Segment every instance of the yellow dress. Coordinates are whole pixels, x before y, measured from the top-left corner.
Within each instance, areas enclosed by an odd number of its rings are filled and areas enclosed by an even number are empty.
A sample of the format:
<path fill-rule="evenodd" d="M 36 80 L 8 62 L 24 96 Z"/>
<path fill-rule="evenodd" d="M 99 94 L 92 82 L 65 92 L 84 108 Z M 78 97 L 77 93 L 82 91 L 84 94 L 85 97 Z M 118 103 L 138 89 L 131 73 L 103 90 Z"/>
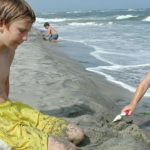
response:
<path fill-rule="evenodd" d="M 46 115 L 45 115 L 34 109 L 29 106 L 19 102 L 14 103 L 9 100 L 8 100 L 3 103 L 0 104 L 0 139 L 6 143 L 8 144 L 8 146 L 14 150 L 47 150 L 48 148 L 48 136 L 50 135 L 57 136 L 61 136 L 65 130 L 68 124 L 65 120 L 58 118 Z"/>

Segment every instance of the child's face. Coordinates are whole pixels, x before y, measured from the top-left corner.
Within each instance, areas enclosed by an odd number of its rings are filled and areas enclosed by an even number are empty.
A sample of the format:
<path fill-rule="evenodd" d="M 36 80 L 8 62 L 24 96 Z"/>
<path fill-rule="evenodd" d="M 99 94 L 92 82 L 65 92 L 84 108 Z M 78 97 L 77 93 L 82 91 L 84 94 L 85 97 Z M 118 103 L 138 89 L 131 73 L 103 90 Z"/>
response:
<path fill-rule="evenodd" d="M 45 29 L 48 29 L 49 27 L 50 26 L 45 26 Z"/>
<path fill-rule="evenodd" d="M 32 26 L 32 23 L 30 19 L 28 18 L 24 18 L 26 19 L 17 20 L 9 24 L 3 25 L 3 32 L 2 36 L 0 36 L 1 39 L 0 40 L 4 42 L 3 43 L 6 47 L 7 48 L 12 49 L 16 49 L 18 45 L 19 45 L 23 42 L 27 40 L 28 33 L 30 30 Z"/>

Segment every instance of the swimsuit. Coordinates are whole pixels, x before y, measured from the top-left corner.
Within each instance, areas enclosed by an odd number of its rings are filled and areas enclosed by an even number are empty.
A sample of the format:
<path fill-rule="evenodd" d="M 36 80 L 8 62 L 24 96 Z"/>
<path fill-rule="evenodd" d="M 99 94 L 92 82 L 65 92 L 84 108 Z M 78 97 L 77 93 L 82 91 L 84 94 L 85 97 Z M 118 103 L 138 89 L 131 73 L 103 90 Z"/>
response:
<path fill-rule="evenodd" d="M 27 105 L 20 102 L 13 103 L 12 101 L 8 100 L 3 103 L 0 104 L 0 139 L 5 142 L 8 146 L 14 150 L 47 150 L 48 148 L 48 137 L 49 135 L 56 136 L 60 136 L 64 133 L 67 126 L 68 122 L 62 119 L 42 114 L 42 113 L 34 109 Z"/>
<path fill-rule="evenodd" d="M 52 34 L 54 35 L 49 35 L 48 39 L 49 41 L 53 40 L 57 40 L 58 38 L 58 34 Z"/>

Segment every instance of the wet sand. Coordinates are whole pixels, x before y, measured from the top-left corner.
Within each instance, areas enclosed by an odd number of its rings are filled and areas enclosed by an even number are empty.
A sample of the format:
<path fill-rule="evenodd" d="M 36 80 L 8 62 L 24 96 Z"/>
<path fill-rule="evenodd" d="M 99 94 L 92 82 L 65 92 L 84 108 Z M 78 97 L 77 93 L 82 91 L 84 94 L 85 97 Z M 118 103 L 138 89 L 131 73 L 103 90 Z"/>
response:
<path fill-rule="evenodd" d="M 134 150 L 150 150 L 150 145 L 149 130 L 146 135 L 137 125 L 132 122 L 133 118 L 131 117 L 128 118 L 116 123 L 112 123 L 113 118 L 121 111 L 118 104 L 125 103 L 124 100 L 131 98 L 132 94 L 126 90 L 105 80 L 105 78 L 85 70 L 77 61 L 73 60 L 60 50 L 66 48 L 61 46 L 58 42 L 52 43 L 42 40 L 40 32 L 33 30 L 30 34 L 28 41 L 26 42 L 17 49 L 15 59 L 11 68 L 11 75 L 10 82 L 11 86 L 10 91 L 10 98 L 14 101 L 21 101 L 30 105 L 46 114 L 64 118 L 77 124 L 84 129 L 86 136 L 84 141 L 79 145 L 79 149 L 86 150 L 127 150 L 125 149 Z"/>

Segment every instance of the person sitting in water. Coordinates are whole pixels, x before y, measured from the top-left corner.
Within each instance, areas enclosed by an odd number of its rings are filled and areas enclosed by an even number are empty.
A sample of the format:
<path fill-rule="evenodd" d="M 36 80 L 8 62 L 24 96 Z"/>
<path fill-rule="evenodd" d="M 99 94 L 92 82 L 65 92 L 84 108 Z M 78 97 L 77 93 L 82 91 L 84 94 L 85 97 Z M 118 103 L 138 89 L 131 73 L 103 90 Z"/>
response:
<path fill-rule="evenodd" d="M 45 40 L 54 41 L 58 39 L 58 34 L 54 28 L 47 22 L 46 23 L 45 21 L 44 26 L 47 31 L 47 35 L 45 36 L 44 37 Z"/>

